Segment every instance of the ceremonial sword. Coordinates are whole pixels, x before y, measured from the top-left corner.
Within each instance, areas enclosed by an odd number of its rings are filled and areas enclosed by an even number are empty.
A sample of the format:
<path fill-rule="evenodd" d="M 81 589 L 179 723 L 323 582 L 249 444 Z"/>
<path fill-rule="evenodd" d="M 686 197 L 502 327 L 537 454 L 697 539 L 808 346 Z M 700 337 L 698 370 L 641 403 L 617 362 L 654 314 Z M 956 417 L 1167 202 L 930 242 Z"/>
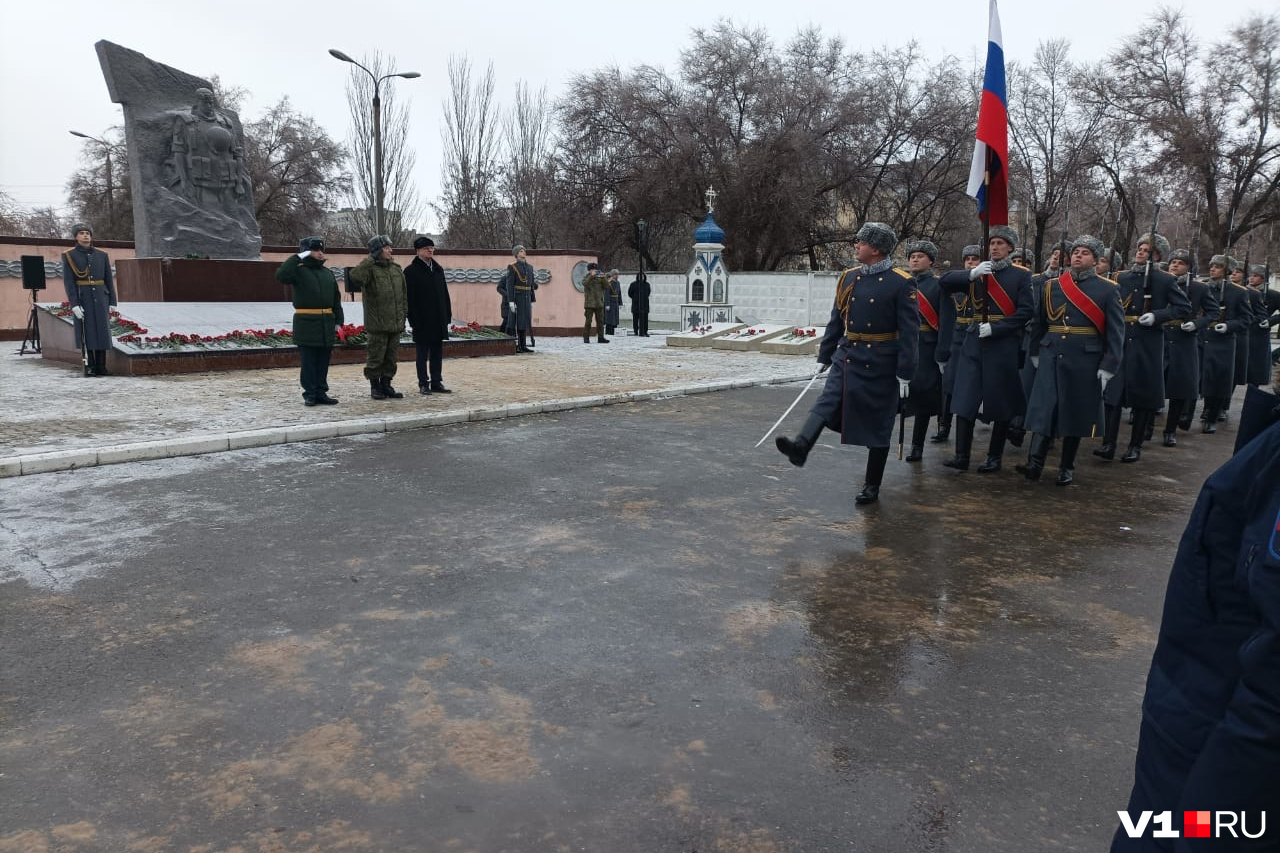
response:
<path fill-rule="evenodd" d="M 814 374 L 796 398 L 764 435 L 753 447 L 757 448 L 772 434 L 791 412 L 796 406 L 818 377 L 823 374 L 824 370 L 820 369 L 814 373 Z"/>

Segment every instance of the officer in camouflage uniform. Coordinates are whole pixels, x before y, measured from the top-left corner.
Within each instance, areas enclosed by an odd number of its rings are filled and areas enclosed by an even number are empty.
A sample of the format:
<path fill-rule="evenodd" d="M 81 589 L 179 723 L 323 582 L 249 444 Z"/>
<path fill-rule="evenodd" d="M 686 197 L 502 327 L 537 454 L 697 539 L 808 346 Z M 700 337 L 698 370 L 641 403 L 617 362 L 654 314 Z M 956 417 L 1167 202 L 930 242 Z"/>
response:
<path fill-rule="evenodd" d="M 377 400 L 403 398 L 403 394 L 392 387 L 391 382 L 397 370 L 400 339 L 405 329 L 408 308 L 406 286 L 403 270 L 394 262 L 392 244 L 387 236 L 379 235 L 368 242 L 369 256 L 351 271 L 351 279 L 361 287 L 368 352 L 364 374 L 370 383 L 370 396 Z"/>
<path fill-rule="evenodd" d="M 609 289 L 609 278 L 598 271 L 598 265 L 594 262 L 589 262 L 587 273 L 582 282 L 584 301 L 584 318 L 583 337 L 584 343 L 590 343 L 590 332 L 593 319 L 596 327 L 598 343 L 610 343 L 604 336 L 604 319 L 607 293 Z"/>

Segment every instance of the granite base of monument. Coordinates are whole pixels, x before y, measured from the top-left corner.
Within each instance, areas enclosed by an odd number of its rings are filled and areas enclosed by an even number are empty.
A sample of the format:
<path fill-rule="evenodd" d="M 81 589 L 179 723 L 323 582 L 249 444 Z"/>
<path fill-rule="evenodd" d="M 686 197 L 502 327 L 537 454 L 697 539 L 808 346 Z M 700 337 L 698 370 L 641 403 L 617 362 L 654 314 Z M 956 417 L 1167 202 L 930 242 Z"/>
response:
<path fill-rule="evenodd" d="M 116 285 L 118 302 L 291 302 L 290 287 L 274 279 L 279 266 L 278 262 L 254 260 L 164 258 L 123 258 L 116 261 Z"/>

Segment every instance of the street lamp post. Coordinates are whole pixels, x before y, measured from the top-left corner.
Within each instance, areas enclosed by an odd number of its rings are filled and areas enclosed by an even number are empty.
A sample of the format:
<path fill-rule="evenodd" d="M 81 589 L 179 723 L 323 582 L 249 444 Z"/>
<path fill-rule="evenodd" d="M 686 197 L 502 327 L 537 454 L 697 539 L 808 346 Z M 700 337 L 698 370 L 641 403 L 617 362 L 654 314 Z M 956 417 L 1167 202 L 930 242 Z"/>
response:
<path fill-rule="evenodd" d="M 636 237 L 636 245 L 639 257 L 639 271 L 642 277 L 645 271 L 644 266 L 647 237 L 647 224 L 644 219 L 640 219 L 635 223 Z"/>
<path fill-rule="evenodd" d="M 375 216 L 376 230 L 379 235 L 386 234 L 384 215 L 384 169 L 381 128 L 381 116 L 380 83 L 392 77 L 399 77 L 412 80 L 421 76 L 419 72 L 393 72 L 380 77 L 348 55 L 338 49 L 329 49 L 329 54 L 338 60 L 355 65 L 367 73 L 373 84 L 373 96 L 372 100 L 374 139 L 375 177 Z"/>
<path fill-rule="evenodd" d="M 114 233 L 113 171 L 111 157 L 112 145 L 103 139 L 70 129 L 71 135 L 97 143 L 103 146 L 105 153 L 105 181 L 108 209 L 108 233 Z"/>

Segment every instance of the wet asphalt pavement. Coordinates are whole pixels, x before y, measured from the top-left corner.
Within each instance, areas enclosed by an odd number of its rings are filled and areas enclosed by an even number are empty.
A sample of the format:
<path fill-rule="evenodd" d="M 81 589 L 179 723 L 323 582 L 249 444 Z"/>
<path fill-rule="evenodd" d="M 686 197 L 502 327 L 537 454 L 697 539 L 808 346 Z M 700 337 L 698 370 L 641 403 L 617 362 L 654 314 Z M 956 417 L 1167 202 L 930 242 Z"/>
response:
<path fill-rule="evenodd" d="M 7 564 L 0 567 L 0 851 L 195 851 L 199 853 L 606 851 L 613 853 L 818 853 L 824 851 L 1104 850 L 1127 797 L 1141 696 L 1170 560 L 1200 482 L 1229 455 L 1233 429 L 1150 450 L 1138 465 L 1095 463 L 1085 442 L 1073 488 L 942 469 L 945 451 L 931 444 L 920 467 L 891 459 L 879 505 L 855 509 L 865 455 L 827 434 L 802 471 L 756 440 L 799 389 L 786 385 L 450 427 L 35 476 L 5 482 L 0 524 Z"/>

